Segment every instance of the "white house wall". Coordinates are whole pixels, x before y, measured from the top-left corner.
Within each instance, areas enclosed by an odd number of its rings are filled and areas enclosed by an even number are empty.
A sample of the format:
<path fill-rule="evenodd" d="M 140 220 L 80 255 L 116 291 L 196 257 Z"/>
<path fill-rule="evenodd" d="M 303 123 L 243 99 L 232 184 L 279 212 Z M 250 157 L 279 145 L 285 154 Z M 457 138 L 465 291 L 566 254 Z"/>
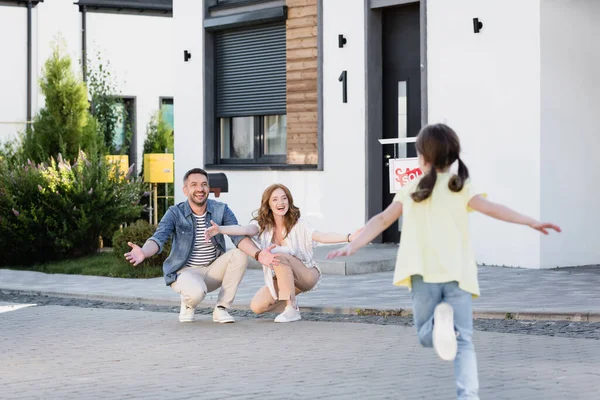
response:
<path fill-rule="evenodd" d="M 221 195 L 220 200 L 226 202 L 235 213 L 241 223 L 249 223 L 252 212 L 259 207 L 262 193 L 268 185 L 278 182 L 289 187 L 304 217 L 317 229 L 350 232 L 364 225 L 365 205 L 365 109 L 364 20 L 365 6 L 363 1 L 325 0 L 323 7 L 324 66 L 323 71 L 324 146 L 324 171 L 252 171 L 224 170 L 229 182 L 229 193 Z M 203 13 L 201 5 L 183 0 L 174 0 L 174 10 L 177 50 L 176 84 L 177 114 L 175 125 L 176 136 L 175 140 L 176 180 L 179 187 L 184 173 L 191 168 L 203 166 L 203 89 L 202 28 Z M 341 85 L 338 78 L 343 69 L 348 71 L 348 103 L 342 103 Z M 337 33 L 344 33 L 349 43 L 342 49 L 337 49 Z M 183 61 L 183 50 L 192 52 L 192 58 L 187 62 Z M 183 193 L 178 188 L 176 201 L 184 201 Z"/>
<path fill-rule="evenodd" d="M 565 231 L 559 235 L 553 235 L 542 241 L 542 267 L 598 264 L 600 260 L 600 247 L 597 243 L 597 227 L 600 223 L 600 212 L 598 206 L 600 195 L 600 163 L 597 158 L 600 145 L 600 102 L 599 98 L 600 82 L 600 55 L 597 50 L 600 33 L 600 3 L 596 0 L 541 0 L 541 58 L 542 140 L 541 144 L 542 164 L 541 210 L 543 219 L 558 222 Z"/>
<path fill-rule="evenodd" d="M 501 202 L 536 218 L 540 216 L 540 0 L 428 0 L 427 5 L 428 87 L 429 122 L 445 122 L 457 131 L 464 149 L 464 157 L 476 185 L 488 193 L 491 200 Z M 473 219 L 472 228 L 477 261 L 488 264 L 540 268 L 540 234 L 529 229 L 499 222 L 476 214 Z M 472 21 L 476 16 L 484 24 L 481 32 L 475 35 Z"/>
<path fill-rule="evenodd" d="M 35 24 L 36 34 L 34 38 L 36 49 L 32 56 L 36 68 L 32 79 L 33 91 L 36 96 L 36 102 L 32 111 L 34 116 L 40 108 L 44 107 L 45 101 L 44 97 L 39 87 L 39 79 L 43 76 L 42 71 L 45 63 L 52 54 L 53 48 L 53 44 L 58 40 L 62 42 L 63 48 L 71 58 L 73 71 L 77 76 L 82 77 L 81 58 L 82 51 L 81 38 L 81 16 L 76 5 L 71 1 L 57 0 L 47 0 L 36 7 L 37 13 L 37 23 Z"/>
<path fill-rule="evenodd" d="M 2 62 L 0 62 L 0 142 L 15 138 L 16 132 L 25 130 L 27 95 L 26 96 L 27 80 L 27 9 L 24 7 L 0 6 L 0 38 L 0 51 Z"/>

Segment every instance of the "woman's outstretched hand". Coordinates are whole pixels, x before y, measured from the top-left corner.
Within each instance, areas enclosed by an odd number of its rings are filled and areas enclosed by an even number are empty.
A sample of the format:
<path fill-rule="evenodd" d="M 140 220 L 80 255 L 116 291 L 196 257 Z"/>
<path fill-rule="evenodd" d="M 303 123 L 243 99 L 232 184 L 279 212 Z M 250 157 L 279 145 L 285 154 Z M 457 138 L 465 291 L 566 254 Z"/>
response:
<path fill-rule="evenodd" d="M 220 226 L 215 223 L 215 222 L 211 220 L 211 227 L 207 228 L 205 232 L 205 240 L 206 242 L 210 242 L 211 238 L 215 236 L 220 233 Z"/>
<path fill-rule="evenodd" d="M 338 257 L 346 256 L 350 256 L 356 253 L 357 249 L 355 249 L 353 245 L 350 243 L 342 248 L 335 250 L 331 252 L 327 255 L 327 259 L 332 259 Z"/>

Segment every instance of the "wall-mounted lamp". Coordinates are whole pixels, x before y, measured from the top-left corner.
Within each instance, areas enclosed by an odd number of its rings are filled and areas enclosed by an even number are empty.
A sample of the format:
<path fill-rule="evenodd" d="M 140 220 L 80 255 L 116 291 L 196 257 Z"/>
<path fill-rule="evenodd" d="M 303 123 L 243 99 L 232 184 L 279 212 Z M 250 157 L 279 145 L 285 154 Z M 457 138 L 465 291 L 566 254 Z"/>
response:
<path fill-rule="evenodd" d="M 187 62 L 190 58 L 191 60 L 191 53 L 186 50 L 184 50 L 184 62 Z"/>
<path fill-rule="evenodd" d="M 479 33 L 480 31 L 483 27 L 483 23 L 478 20 L 480 19 L 476 18 L 473 18 L 473 23 L 474 33 Z"/>
<path fill-rule="evenodd" d="M 347 39 L 341 34 L 339 34 L 338 37 L 338 44 L 339 48 L 343 48 L 343 46 L 347 43 Z"/>

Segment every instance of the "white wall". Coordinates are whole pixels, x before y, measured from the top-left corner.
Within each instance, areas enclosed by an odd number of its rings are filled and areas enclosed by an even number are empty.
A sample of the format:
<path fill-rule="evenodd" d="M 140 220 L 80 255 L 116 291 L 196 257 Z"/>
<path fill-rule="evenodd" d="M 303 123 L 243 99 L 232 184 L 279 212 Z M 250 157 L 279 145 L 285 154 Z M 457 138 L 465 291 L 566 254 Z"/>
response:
<path fill-rule="evenodd" d="M 53 48 L 53 43 L 58 40 L 63 43 L 66 53 L 71 57 L 73 70 L 76 76 L 82 77 L 81 56 L 82 52 L 81 37 L 81 16 L 74 2 L 61 0 L 47 0 L 42 3 L 38 3 L 37 10 L 37 21 L 34 28 L 36 32 L 34 37 L 35 49 L 33 56 L 34 69 L 35 73 L 32 79 L 33 91 L 36 95 L 34 97 L 35 101 L 32 113 L 34 117 L 38 110 L 44 107 L 44 97 L 39 87 L 39 79 L 43 76 L 42 70 L 47 59 L 51 56 Z"/>
<path fill-rule="evenodd" d="M 463 155 L 476 185 L 487 192 L 491 200 L 498 201 L 536 218 L 540 217 L 540 25 L 539 0 L 428 0 L 427 9 L 429 122 L 446 122 L 458 132 L 464 149 Z M 476 215 L 473 219 L 472 229 L 477 261 L 488 264 L 540 268 L 540 236 L 532 230 L 503 223 Z M 483 28 L 479 34 L 474 34 L 472 20 L 475 16 L 483 22 Z"/>
<path fill-rule="evenodd" d="M 143 158 L 143 146 L 146 135 L 146 129 L 151 117 L 159 108 L 159 97 L 173 97 L 174 91 L 175 56 L 173 19 L 166 17 L 119 14 L 95 13 L 87 12 L 87 49 L 88 59 L 95 61 L 99 51 L 104 64 L 110 60 L 110 72 L 115 76 L 118 90 L 122 96 L 136 96 L 137 153 L 139 158 L 129 162 L 136 162 L 139 171 Z"/>
<path fill-rule="evenodd" d="M 0 52 L 2 61 L 0 67 L 0 143 L 16 137 L 17 131 L 25 131 L 27 97 L 26 93 L 27 87 L 27 9 L 24 7 L 0 6 L 0 39 Z"/>
<path fill-rule="evenodd" d="M 542 180 L 541 203 L 542 218 L 559 224 L 564 230 L 563 234 L 550 236 L 542 242 L 542 267 L 600 264 L 597 228 L 600 224 L 600 212 L 598 206 L 600 195 L 600 164 L 598 160 L 600 140 L 600 55 L 598 51 L 598 39 L 600 35 L 600 3 L 596 0 L 541 0 L 541 83 L 542 114 L 541 118 L 542 136 Z"/>
<path fill-rule="evenodd" d="M 203 49 L 204 36 L 203 19 L 203 1 L 173 0 L 173 10 L 175 65 L 174 91 L 176 102 L 174 157 L 175 157 L 175 188 L 176 202 L 182 201 L 181 183 L 185 172 L 194 167 L 200 167 L 204 166 L 203 151 L 204 104 L 203 75 L 204 64 Z M 183 57 L 184 50 L 189 51 L 193 56 L 185 63 Z"/>
<path fill-rule="evenodd" d="M 351 232 L 364 224 L 365 206 L 365 113 L 364 20 L 365 6 L 363 1 L 327 0 L 324 4 L 323 16 L 324 60 L 323 74 L 324 122 L 324 171 L 225 171 L 229 181 L 229 193 L 221 195 L 220 200 L 226 202 L 233 210 L 241 223 L 249 222 L 252 212 L 259 207 L 263 190 L 271 184 L 278 182 L 289 187 L 303 215 L 316 229 Z M 174 17 L 176 29 L 177 57 L 175 92 L 177 103 L 175 130 L 176 185 L 181 186 L 181 180 L 185 172 L 191 168 L 203 166 L 203 74 L 202 44 L 203 38 L 201 5 L 184 0 L 174 0 Z M 341 85 L 338 78 L 342 70 L 348 70 L 348 103 L 343 104 L 341 100 Z M 342 50 L 337 47 L 337 33 L 344 33 L 349 43 Z M 192 52 L 192 59 L 184 63 L 182 54 L 185 49 Z M 176 202 L 185 200 L 180 190 L 176 190 Z"/>

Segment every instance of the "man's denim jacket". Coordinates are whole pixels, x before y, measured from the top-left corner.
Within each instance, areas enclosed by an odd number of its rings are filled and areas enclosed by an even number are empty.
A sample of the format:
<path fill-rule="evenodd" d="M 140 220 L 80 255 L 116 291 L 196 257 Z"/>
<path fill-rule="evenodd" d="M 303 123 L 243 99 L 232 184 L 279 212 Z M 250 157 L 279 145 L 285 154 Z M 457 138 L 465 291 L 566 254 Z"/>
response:
<path fill-rule="evenodd" d="M 177 271 L 186 266 L 194 246 L 196 230 L 196 220 L 193 216 L 190 204 L 186 201 L 169 208 L 161 220 L 153 236 L 148 239 L 155 242 L 159 247 L 158 255 L 162 252 L 165 243 L 172 237 L 171 253 L 163 264 L 164 277 L 167 287 L 177 280 Z M 238 225 L 235 215 L 226 204 L 208 198 L 207 203 L 207 209 L 206 228 L 210 227 L 212 221 L 221 226 L 230 225 Z M 219 234 L 210 239 L 213 245 L 217 248 L 217 258 L 226 251 L 224 235 Z M 247 236 L 229 236 L 236 247 Z"/>

